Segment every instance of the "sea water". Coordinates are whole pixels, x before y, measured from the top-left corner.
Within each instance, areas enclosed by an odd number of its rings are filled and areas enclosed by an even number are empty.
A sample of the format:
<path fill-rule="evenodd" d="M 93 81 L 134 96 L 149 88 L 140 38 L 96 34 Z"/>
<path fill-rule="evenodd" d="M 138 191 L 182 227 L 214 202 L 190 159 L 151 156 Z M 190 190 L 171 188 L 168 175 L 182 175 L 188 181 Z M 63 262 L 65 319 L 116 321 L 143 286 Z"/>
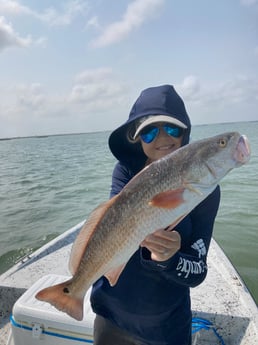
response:
<path fill-rule="evenodd" d="M 82 134 L 23 138 L 8 140 L 0 140 L 0 273 L 5 271 L 23 256 L 33 251 L 61 233 L 85 219 L 95 207 L 109 198 L 112 171 L 116 160 L 111 154 L 108 147 L 108 140 L 109 132 L 99 132 Z M 252 153 L 250 162 L 246 165 L 232 171 L 221 181 L 221 202 L 214 229 L 214 237 L 222 247 L 236 268 L 258 303 L 258 126 L 258 122 L 242 122 L 197 126 L 193 126 L 191 140 L 212 136 L 227 131 L 238 131 L 242 134 L 246 134 L 250 141 Z"/>

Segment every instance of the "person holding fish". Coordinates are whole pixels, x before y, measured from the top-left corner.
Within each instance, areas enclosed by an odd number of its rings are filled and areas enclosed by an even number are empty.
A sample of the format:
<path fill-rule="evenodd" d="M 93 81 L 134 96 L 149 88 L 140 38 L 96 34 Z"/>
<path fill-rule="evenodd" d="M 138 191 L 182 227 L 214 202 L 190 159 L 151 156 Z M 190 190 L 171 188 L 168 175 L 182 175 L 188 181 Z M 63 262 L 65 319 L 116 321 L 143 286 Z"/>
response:
<path fill-rule="evenodd" d="M 214 222 L 220 202 L 220 189 L 218 185 L 213 192 L 197 206 L 184 218 L 164 229 L 153 229 L 152 233 L 147 236 L 125 266 L 118 280 L 114 286 L 110 286 L 108 280 L 103 276 L 92 286 L 91 301 L 93 311 L 97 314 L 94 325 L 94 345 L 191 345 L 191 322 L 192 318 L 190 296 L 190 288 L 201 284 L 207 273 L 206 259 L 212 235 Z M 189 143 L 191 128 L 191 123 L 185 108 L 184 102 L 171 85 L 163 85 L 143 90 L 133 106 L 128 119 L 124 124 L 112 132 L 109 138 L 109 148 L 118 161 L 114 169 L 112 179 L 111 197 L 117 195 L 137 173 L 153 162 Z M 169 207 L 176 207 L 180 200 L 180 189 L 169 193 L 154 201 Z"/>
<path fill-rule="evenodd" d="M 189 141 L 191 126 L 183 101 L 171 85 L 163 85 L 144 90 L 134 104 L 126 123 L 111 133 L 109 140 L 110 149 L 118 160 L 113 172 L 111 194 L 111 198 L 94 209 L 83 225 L 74 242 L 71 251 L 69 265 L 71 276 L 63 282 L 37 291 L 35 298 L 48 303 L 80 322 L 84 317 L 84 300 L 86 293 L 92 285 L 91 300 L 93 311 L 97 314 L 94 324 L 94 345 L 133 345 L 191 345 L 191 315 L 190 287 L 198 286 L 205 278 L 207 273 L 206 260 L 220 199 L 219 181 L 233 169 L 247 163 L 250 158 L 250 146 L 247 137 L 236 132 L 229 132 L 196 141 L 186 145 Z"/>

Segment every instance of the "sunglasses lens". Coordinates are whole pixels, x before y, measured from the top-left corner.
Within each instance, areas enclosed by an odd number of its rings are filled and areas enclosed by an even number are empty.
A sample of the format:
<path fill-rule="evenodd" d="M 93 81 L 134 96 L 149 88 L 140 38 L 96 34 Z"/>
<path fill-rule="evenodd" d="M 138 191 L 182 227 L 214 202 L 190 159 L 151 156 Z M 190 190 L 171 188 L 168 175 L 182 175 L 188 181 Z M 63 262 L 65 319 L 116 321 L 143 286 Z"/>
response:
<path fill-rule="evenodd" d="M 166 125 L 163 127 L 167 134 L 173 137 L 178 138 L 182 135 L 183 131 L 183 129 L 179 127 L 173 127 L 169 125 Z"/>
<path fill-rule="evenodd" d="M 154 140 L 157 135 L 159 130 L 158 128 L 153 126 L 149 126 L 144 129 L 143 130 L 140 135 L 141 139 L 146 143 L 150 143 Z"/>
<path fill-rule="evenodd" d="M 155 139 L 159 132 L 159 127 L 153 126 L 148 126 L 142 130 L 140 134 L 141 139 L 146 143 L 150 143 Z M 172 126 L 169 124 L 164 124 L 166 125 L 162 126 L 163 130 L 169 135 L 175 138 L 177 138 L 181 137 L 183 133 L 183 129 L 179 127 L 173 126 Z"/>

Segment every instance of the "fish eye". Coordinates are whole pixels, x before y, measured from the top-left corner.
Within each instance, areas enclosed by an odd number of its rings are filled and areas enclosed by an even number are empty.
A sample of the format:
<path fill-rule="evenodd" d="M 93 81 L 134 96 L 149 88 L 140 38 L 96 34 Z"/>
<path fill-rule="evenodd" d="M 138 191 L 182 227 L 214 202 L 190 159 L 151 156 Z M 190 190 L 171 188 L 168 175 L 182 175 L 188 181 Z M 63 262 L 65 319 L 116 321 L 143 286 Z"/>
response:
<path fill-rule="evenodd" d="M 219 146 L 222 148 L 226 147 L 227 143 L 226 139 L 222 138 L 224 139 L 220 139 L 219 142 Z"/>

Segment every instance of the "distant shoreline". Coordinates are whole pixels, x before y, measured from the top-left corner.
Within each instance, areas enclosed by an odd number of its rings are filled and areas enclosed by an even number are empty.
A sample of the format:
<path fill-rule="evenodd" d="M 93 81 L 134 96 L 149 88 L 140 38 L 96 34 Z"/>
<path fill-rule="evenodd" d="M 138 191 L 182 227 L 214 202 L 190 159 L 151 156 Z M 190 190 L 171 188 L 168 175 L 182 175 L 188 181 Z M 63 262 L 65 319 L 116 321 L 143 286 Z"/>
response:
<path fill-rule="evenodd" d="M 36 136 L 32 136 L 18 137 L 0 138 L 0 141 L 11 140 L 19 139 L 32 138 L 46 138 L 50 136 L 48 135 L 40 135 Z"/>
<path fill-rule="evenodd" d="M 51 137 L 58 136 L 78 135 L 90 134 L 97 133 L 99 132 L 95 131 L 93 131 L 95 132 L 90 132 L 72 133 L 66 133 L 56 134 L 40 135 L 22 136 L 12 137 L 0 138 L 0 141 L 14 140 L 19 139 L 28 139 L 33 138 L 38 139 Z M 105 131 L 98 131 L 101 132 L 107 132 Z"/>
<path fill-rule="evenodd" d="M 12 137 L 0 138 L 0 141 L 13 140 L 19 139 L 36 138 L 34 139 L 46 138 L 56 136 L 78 135 L 91 134 L 102 132 L 110 132 L 113 130 L 103 130 L 99 131 L 85 132 L 74 133 L 76 132 L 55 134 L 38 135 L 20 136 Z M 248 122 L 253 123 L 257 122 L 257 120 L 253 120 L 249 121 L 245 121 L 227 122 L 216 123 L 198 124 L 192 125 L 192 127 L 198 126 L 198 127 L 214 125 L 218 125 L 240 123 Z"/>

